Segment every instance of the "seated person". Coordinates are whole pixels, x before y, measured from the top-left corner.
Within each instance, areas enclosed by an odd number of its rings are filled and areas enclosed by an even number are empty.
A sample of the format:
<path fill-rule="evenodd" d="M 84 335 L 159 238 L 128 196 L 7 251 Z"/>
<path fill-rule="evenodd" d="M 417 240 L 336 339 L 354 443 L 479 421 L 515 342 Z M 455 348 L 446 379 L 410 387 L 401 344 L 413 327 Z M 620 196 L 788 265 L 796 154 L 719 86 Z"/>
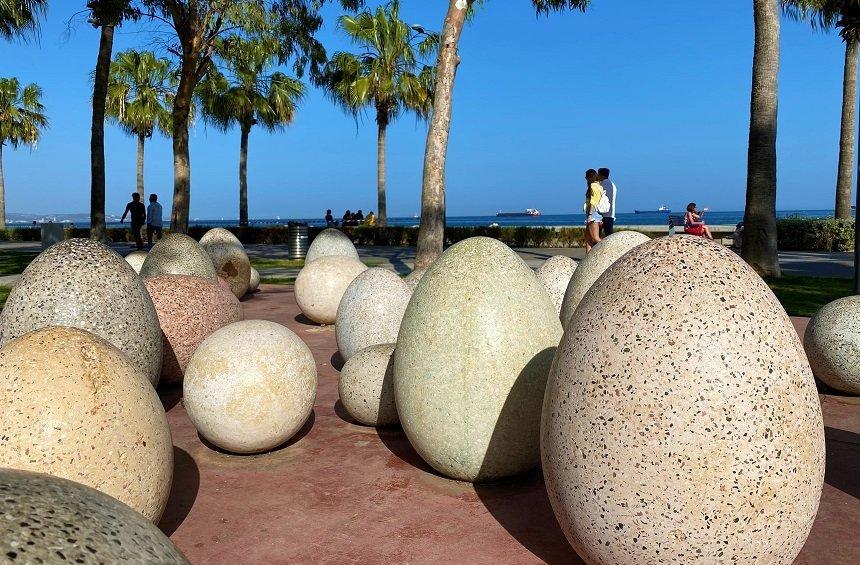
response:
<path fill-rule="evenodd" d="M 375 227 L 376 225 L 376 218 L 372 210 L 367 215 L 364 220 L 364 225 L 368 226 L 369 227 Z"/>
<path fill-rule="evenodd" d="M 355 223 L 354 225 L 358 225 L 362 223 L 364 219 L 364 214 L 363 216 L 362 210 L 359 209 L 354 215 L 353 213 L 353 219 Z"/>
<path fill-rule="evenodd" d="M 685 215 L 684 233 L 697 236 L 703 236 L 710 240 L 714 239 L 709 229 L 705 224 L 703 220 L 704 211 L 700 211 L 696 210 L 696 203 L 690 203 L 687 207 L 687 211 Z"/>
<path fill-rule="evenodd" d="M 328 227 L 332 227 L 337 225 L 333 217 L 332 212 L 329 208 L 326 212 L 325 218 L 326 224 Z"/>

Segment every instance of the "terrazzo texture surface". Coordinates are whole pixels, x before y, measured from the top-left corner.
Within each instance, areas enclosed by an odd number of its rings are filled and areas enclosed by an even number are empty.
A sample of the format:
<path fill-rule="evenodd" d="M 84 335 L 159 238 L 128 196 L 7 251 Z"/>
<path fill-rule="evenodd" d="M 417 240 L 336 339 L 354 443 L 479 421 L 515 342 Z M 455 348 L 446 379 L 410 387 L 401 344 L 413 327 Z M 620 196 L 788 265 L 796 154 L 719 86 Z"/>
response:
<path fill-rule="evenodd" d="M 119 348 L 154 385 L 158 382 L 162 360 L 162 341 L 156 311 L 141 279 L 121 256 L 104 245 L 89 239 L 71 239 L 56 244 L 43 252 L 30 263 L 10 293 L 0 318 L 0 345 L 33 330 L 48 326 L 63 326 L 76 327 L 92 332 Z"/>
<path fill-rule="evenodd" d="M 140 250 L 135 250 L 125 256 L 125 260 L 131 265 L 135 272 L 139 274 L 143 264 L 149 252 Z"/>
<path fill-rule="evenodd" d="M 806 330 L 804 342 L 805 348 L 813 373 L 827 385 L 837 390 L 854 394 L 860 394 L 860 296 L 850 296 L 830 303 L 821 308 L 811 320 Z"/>
<path fill-rule="evenodd" d="M 232 293 L 239 299 L 247 293 L 250 285 L 251 267 L 249 258 L 241 244 L 222 242 L 212 242 L 202 246 L 210 258 L 218 276 L 226 280 Z"/>
<path fill-rule="evenodd" d="M 346 289 L 338 307 L 336 318 L 336 339 L 343 359 L 347 361 L 359 351 L 369 346 L 396 342 L 401 322 L 412 294 L 410 288 L 398 275 L 386 269 L 378 268 L 371 268 L 364 271 L 355 278 Z"/>
<path fill-rule="evenodd" d="M 295 296 L 301 310 L 307 317 L 315 322 L 328 325 L 336 323 L 338 307 L 347 288 L 354 279 L 363 272 L 367 270 L 366 266 L 358 260 L 345 256 L 326 256 L 305 264 L 295 281 Z"/>
<path fill-rule="evenodd" d="M 190 418 L 199 432 L 218 447 L 234 453 L 257 453 L 277 447 L 289 439 L 304 425 L 313 408 L 317 384 L 316 367 L 310 350 L 296 334 L 280 324 L 259 320 L 249 320 L 232 324 L 213 333 L 199 346 L 187 368 L 183 384 L 184 402 Z"/>
<path fill-rule="evenodd" d="M 3 519 L 0 523 L 0 553 L 4 563 L 73 563 L 188 564 L 187 560 L 169 539 L 154 525 L 132 509 L 113 498 L 81 484 L 44 474 L 0 468 L 0 498 L 3 502 Z"/>
<path fill-rule="evenodd" d="M 181 383 L 185 369 L 193 353 L 204 339 L 220 328 L 243 319 L 242 305 L 231 292 L 212 282 L 198 277 L 182 275 L 163 275 L 144 279 L 146 287 L 154 303 L 162 332 L 164 356 L 160 384 Z"/>
<path fill-rule="evenodd" d="M 342 232 L 334 228 L 328 228 L 319 233 L 313 240 L 308 249 L 305 259 L 305 265 L 322 257 L 331 256 L 341 256 L 351 258 L 357 261 L 359 260 L 358 252 L 349 237 Z"/>
<path fill-rule="evenodd" d="M 231 232 L 224 228 L 217 227 L 209 230 L 202 236 L 199 242 L 204 247 L 209 244 L 222 243 L 233 244 L 242 247 L 242 242 Z"/>
<path fill-rule="evenodd" d="M 577 263 L 572 258 L 561 255 L 558 255 L 548 258 L 537 270 L 535 274 L 549 295 L 560 316 L 565 293 L 572 277 L 577 267 Z"/>
<path fill-rule="evenodd" d="M 113 496 L 155 522 L 160 518 L 168 499 L 173 471 L 173 448 L 165 412 L 151 384 L 120 351 L 95 335 L 75 328 L 51 327 L 34 331 L 8 343 L 0 351 L 0 396 L 4 399 L 0 411 L 3 430 L 0 439 L 0 466 L 47 473 L 85 484 Z"/>
<path fill-rule="evenodd" d="M 427 270 L 428 269 L 415 269 L 402 279 L 409 287 L 413 292 L 417 287 Z"/>
<path fill-rule="evenodd" d="M 803 546 L 817 513 L 824 475 L 825 441 L 821 410 L 813 378 L 795 329 L 766 284 L 733 253 L 700 237 L 676 236 L 652 241 L 627 254 L 605 272 L 579 306 L 562 339 L 547 387 L 541 439 L 543 467 L 549 498 L 561 526 L 574 548 L 589 563 L 651 563 L 726 562 L 791 563 Z M 686 273 L 682 280 L 675 276 L 679 268 Z"/>
<path fill-rule="evenodd" d="M 369 426 L 384 426 L 396 424 L 399 420 L 394 397 L 393 366 L 392 356 L 395 348 L 395 344 L 377 344 L 361 350 L 345 363 L 342 369 L 338 385 L 339 396 L 344 407 L 355 420 Z"/>
<path fill-rule="evenodd" d="M 164 275 L 169 274 L 197 276 L 206 279 L 217 282 L 217 274 L 209 256 L 200 244 L 195 240 L 187 235 L 176 233 L 169 233 L 153 245 L 141 269 L 140 275 L 144 277 Z"/>
<path fill-rule="evenodd" d="M 529 267 L 509 248 L 495 239 L 481 237 L 466 239 L 449 248 L 428 270 L 410 301 L 400 329 L 394 359 L 394 378 L 397 409 L 404 431 L 419 454 L 435 469 L 450 477 L 467 481 L 489 481 L 531 470 L 539 465 L 539 432 L 541 405 L 550 364 L 563 330 L 556 309 Z"/>

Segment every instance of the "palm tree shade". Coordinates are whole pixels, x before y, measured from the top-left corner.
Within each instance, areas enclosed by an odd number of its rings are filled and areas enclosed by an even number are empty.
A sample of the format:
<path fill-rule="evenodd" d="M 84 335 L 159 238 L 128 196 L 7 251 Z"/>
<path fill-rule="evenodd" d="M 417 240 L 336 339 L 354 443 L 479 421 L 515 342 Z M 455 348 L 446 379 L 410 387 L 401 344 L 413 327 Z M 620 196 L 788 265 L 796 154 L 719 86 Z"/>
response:
<path fill-rule="evenodd" d="M 38 31 L 39 20 L 44 14 L 47 8 L 48 0 L 0 0 L 0 38 L 8 40 Z"/>
<path fill-rule="evenodd" d="M 45 115 L 43 106 L 40 101 L 42 90 L 35 84 L 30 84 L 22 88 L 17 78 L 0 78 L 0 228 L 5 228 L 6 224 L 5 201 L 5 187 L 3 175 L 3 148 L 10 145 L 13 149 L 23 145 L 35 147 L 40 138 L 42 130 L 47 127 L 48 121 Z"/>

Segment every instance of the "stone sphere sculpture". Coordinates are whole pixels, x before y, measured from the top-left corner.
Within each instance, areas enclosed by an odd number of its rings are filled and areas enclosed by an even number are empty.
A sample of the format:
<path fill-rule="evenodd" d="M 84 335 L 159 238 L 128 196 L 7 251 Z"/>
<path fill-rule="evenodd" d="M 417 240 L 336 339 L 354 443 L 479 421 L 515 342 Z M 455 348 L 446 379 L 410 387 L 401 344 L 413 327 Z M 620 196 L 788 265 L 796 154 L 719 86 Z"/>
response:
<path fill-rule="evenodd" d="M 162 356 L 162 340 L 156 311 L 141 279 L 121 256 L 101 243 L 87 239 L 71 239 L 56 244 L 43 252 L 25 269 L 20 279 L 10 293 L 0 318 L 0 345 L 33 330 L 48 326 L 66 326 L 80 328 L 94 333 L 120 349 L 153 384 L 157 384 L 161 370 Z"/>
<path fill-rule="evenodd" d="M 356 277 L 367 269 L 365 265 L 353 258 L 342 256 L 326 256 L 305 265 L 299 273 L 295 283 L 295 295 L 298 305 L 305 316 L 318 323 L 330 325 L 336 322 L 337 312 L 342 298 L 347 288 Z"/>
<path fill-rule="evenodd" d="M 160 383 L 165 384 L 180 383 L 191 356 L 204 339 L 220 328 L 243 319 L 243 309 L 241 304 L 232 293 L 211 282 L 196 277 L 183 275 L 163 275 L 144 279 L 146 287 L 155 305 L 163 335 L 163 345 L 164 357 Z"/>
<path fill-rule="evenodd" d="M 209 256 L 200 244 L 192 238 L 186 235 L 177 233 L 170 233 L 154 244 L 142 266 L 140 275 L 144 277 L 172 274 L 195 276 L 217 282 L 217 274 Z"/>
<path fill-rule="evenodd" d="M 600 241 L 584 258 L 573 273 L 563 299 L 560 315 L 563 326 L 566 327 L 579 303 L 594 283 L 613 263 L 630 250 L 637 246 L 650 241 L 650 237 L 638 232 L 625 231 L 614 233 Z"/>
<path fill-rule="evenodd" d="M 814 375 L 830 387 L 846 393 L 860 394 L 860 296 L 849 296 L 832 302 L 821 308 L 810 321 L 805 332 L 804 345 Z"/>
<path fill-rule="evenodd" d="M 548 293 L 558 313 L 560 314 L 564 296 L 577 265 L 576 261 L 566 256 L 560 255 L 556 255 L 546 260 L 536 272 L 536 276 Z"/>
<path fill-rule="evenodd" d="M 48 327 L 25 334 L 0 348 L 0 418 L 3 428 L 0 444 L 0 466 L 46 473 L 82 483 L 114 497 L 135 509 L 153 522 L 158 522 L 167 502 L 173 474 L 173 447 L 165 413 L 158 396 L 147 379 L 120 350 L 93 334 L 76 328 Z"/>
<path fill-rule="evenodd" d="M 239 244 L 220 242 L 213 242 L 203 246 L 210 259 L 218 275 L 227 281 L 234 296 L 239 299 L 246 294 L 250 285 L 251 269 L 250 261 L 243 247 Z"/>
<path fill-rule="evenodd" d="M 381 268 L 370 268 L 358 275 L 349 285 L 345 291 L 338 307 L 335 326 L 337 343 L 343 360 L 348 360 L 359 351 L 372 345 L 396 342 L 400 324 L 412 294 L 406 283 L 397 275 L 391 271 Z"/>
<path fill-rule="evenodd" d="M 484 482 L 529 471 L 539 465 L 539 434 L 541 407 L 547 376 L 562 330 L 557 312 L 530 268 L 509 248 L 495 239 L 476 236 L 453 245 L 430 267 L 412 297 L 402 322 L 394 355 L 394 381 L 397 410 L 403 429 L 418 453 L 436 470 L 454 479 Z"/>
<path fill-rule="evenodd" d="M 256 453 L 273 449 L 291 438 L 305 423 L 312 411 L 317 387 L 316 365 L 310 350 L 298 336 L 280 324 L 262 320 L 249 320 L 232 324 L 213 333 L 199 346 L 187 368 L 183 385 L 184 403 L 190 419 L 202 436 L 218 447 L 234 453 Z"/>
<path fill-rule="evenodd" d="M 0 522 L 0 552 L 9 563 L 77 563 L 188 564 L 187 560 L 164 533 L 140 514 L 114 498 L 79 483 L 40 473 L 9 469 L 0 469 L 0 497 L 3 501 L 4 520 Z"/>
<path fill-rule="evenodd" d="M 414 292 L 427 270 L 428 269 L 415 269 L 402 279 L 409 286 L 410 290 Z"/>
<path fill-rule="evenodd" d="M 542 461 L 548 495 L 558 521 L 577 553 L 588 563 L 791 563 L 804 544 L 817 512 L 824 474 L 824 429 L 815 384 L 798 336 L 778 300 L 755 272 L 731 252 L 700 237 L 674 236 L 646 243 L 625 255 L 600 278 L 600 285 L 584 297 L 560 343 L 546 390 L 541 437 Z M 685 270 L 683 284 L 677 284 L 677 258 L 697 267 Z"/>
<path fill-rule="evenodd" d="M 260 273 L 253 267 L 251 267 L 250 279 L 249 284 L 249 292 L 255 292 L 259 290 L 259 286 L 261 281 Z"/>
<path fill-rule="evenodd" d="M 147 251 L 140 250 L 136 250 L 125 256 L 125 260 L 131 265 L 135 272 L 139 274 L 143 264 L 148 254 Z"/>
<path fill-rule="evenodd" d="M 331 256 L 342 256 L 354 259 L 359 260 L 358 252 L 349 237 L 339 230 L 332 228 L 328 228 L 319 233 L 313 240 L 308 249 L 305 260 L 306 265 L 322 257 Z"/>
<path fill-rule="evenodd" d="M 339 396 L 344 407 L 351 416 L 364 425 L 373 426 L 383 426 L 397 424 L 399 420 L 395 403 L 392 356 L 395 348 L 395 344 L 378 344 L 361 350 L 347 361 L 341 371 L 339 383 Z"/>
<path fill-rule="evenodd" d="M 234 244 L 243 247 L 241 241 L 230 231 L 224 228 L 217 227 L 209 230 L 202 236 L 199 242 L 201 245 L 205 247 L 210 244 L 219 243 L 223 243 Z"/>

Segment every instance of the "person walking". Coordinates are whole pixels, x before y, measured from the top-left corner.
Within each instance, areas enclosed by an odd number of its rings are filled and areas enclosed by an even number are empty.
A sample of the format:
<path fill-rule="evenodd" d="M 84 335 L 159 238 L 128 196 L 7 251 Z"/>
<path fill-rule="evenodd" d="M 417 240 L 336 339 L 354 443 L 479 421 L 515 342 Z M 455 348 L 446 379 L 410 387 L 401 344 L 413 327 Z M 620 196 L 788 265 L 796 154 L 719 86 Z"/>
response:
<path fill-rule="evenodd" d="M 136 192 L 132 194 L 132 201 L 128 203 L 119 223 L 124 223 L 126 216 L 130 214 L 131 226 L 131 230 L 138 250 L 143 250 L 144 248 L 141 231 L 146 220 L 146 210 L 144 205 L 140 200 L 140 194 Z"/>
<path fill-rule="evenodd" d="M 608 212 L 602 215 L 602 226 L 605 237 L 611 235 L 614 231 L 614 224 L 616 212 L 616 202 L 617 186 L 609 179 L 610 171 L 608 168 L 600 168 L 598 171 L 598 178 L 601 185 L 606 193 L 609 200 L 610 207 Z"/>
<path fill-rule="evenodd" d="M 598 207 L 603 195 L 603 190 L 598 178 L 598 173 L 593 169 L 588 169 L 585 174 L 587 188 L 585 194 L 584 211 L 586 215 L 585 244 L 586 253 L 590 252 L 591 248 L 600 241 L 600 229 L 601 221 L 599 217 Z"/>
<path fill-rule="evenodd" d="M 154 232 L 158 240 L 162 239 L 163 217 L 163 212 L 161 204 L 157 202 L 157 194 L 151 194 L 149 198 L 150 203 L 147 209 L 147 238 L 148 248 L 151 249 L 153 244 L 153 234 Z"/>

